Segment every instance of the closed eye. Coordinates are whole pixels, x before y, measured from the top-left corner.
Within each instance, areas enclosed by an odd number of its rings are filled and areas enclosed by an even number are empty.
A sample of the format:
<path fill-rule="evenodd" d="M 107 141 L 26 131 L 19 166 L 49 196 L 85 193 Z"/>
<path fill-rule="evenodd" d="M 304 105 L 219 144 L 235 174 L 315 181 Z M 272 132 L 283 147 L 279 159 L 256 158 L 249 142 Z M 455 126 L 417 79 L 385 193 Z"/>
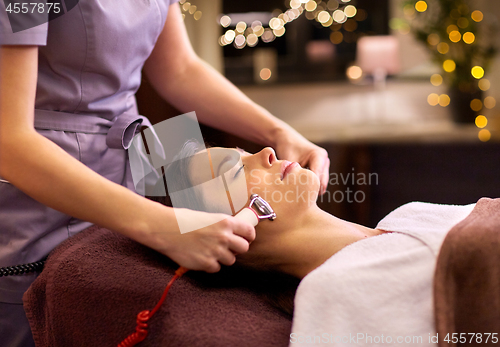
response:
<path fill-rule="evenodd" d="M 241 171 L 244 167 L 244 165 L 242 165 L 235 174 L 233 178 L 237 178 L 236 177 Z"/>

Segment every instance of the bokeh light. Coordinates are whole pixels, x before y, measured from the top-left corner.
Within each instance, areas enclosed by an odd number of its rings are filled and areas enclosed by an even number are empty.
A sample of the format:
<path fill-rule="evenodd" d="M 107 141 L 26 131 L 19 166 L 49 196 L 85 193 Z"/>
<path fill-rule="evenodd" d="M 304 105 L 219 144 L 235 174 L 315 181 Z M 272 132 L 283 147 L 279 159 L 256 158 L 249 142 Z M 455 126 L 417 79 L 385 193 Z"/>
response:
<path fill-rule="evenodd" d="M 269 80 L 272 74 L 271 70 L 268 68 L 264 68 L 260 71 L 259 75 L 262 80 Z"/>
<path fill-rule="evenodd" d="M 440 39 L 438 34 L 433 33 L 427 36 L 427 42 L 431 45 L 435 46 L 436 45 L 440 42 Z"/>
<path fill-rule="evenodd" d="M 453 24 L 452 24 L 448 26 L 447 29 L 447 33 L 449 34 L 453 31 L 457 31 L 459 30 L 457 26 Z"/>
<path fill-rule="evenodd" d="M 470 44 L 474 43 L 475 39 L 475 35 L 471 32 L 467 32 L 463 34 L 463 40 L 465 43 Z"/>
<path fill-rule="evenodd" d="M 439 101 L 439 95 L 435 93 L 433 93 L 429 95 L 427 99 L 428 103 L 432 106 L 434 106 L 438 105 Z"/>
<path fill-rule="evenodd" d="M 445 54 L 449 52 L 449 45 L 447 44 L 448 43 L 442 42 L 437 45 L 437 49 L 440 54 Z"/>
<path fill-rule="evenodd" d="M 483 142 L 486 142 L 490 140 L 491 139 L 491 135 L 490 131 L 486 129 L 483 129 L 479 131 L 478 136 L 479 140 Z"/>
<path fill-rule="evenodd" d="M 450 103 L 450 97 L 446 94 L 441 94 L 439 97 L 439 105 L 443 107 L 445 107 L 449 105 Z"/>
<path fill-rule="evenodd" d="M 478 66 L 474 66 L 471 70 L 471 73 L 474 78 L 479 79 L 483 78 L 484 76 L 484 69 L 482 67 Z"/>
<path fill-rule="evenodd" d="M 306 12 L 307 11 L 311 12 L 314 11 L 317 7 L 317 3 L 313 0 L 308 1 L 305 5 Z"/>
<path fill-rule="evenodd" d="M 345 15 L 350 18 L 355 16 L 357 14 L 357 10 L 355 6 L 351 5 L 349 5 L 345 7 L 344 10 Z"/>
<path fill-rule="evenodd" d="M 479 88 L 483 91 L 486 91 L 490 89 L 491 84 L 489 80 L 484 78 L 478 82 L 478 84 Z"/>
<path fill-rule="evenodd" d="M 483 108 L 483 105 L 481 100 L 476 98 L 477 99 L 473 99 L 470 103 L 470 108 L 474 111 L 478 112 L 479 111 Z"/>
<path fill-rule="evenodd" d="M 340 44 L 343 40 L 343 34 L 339 31 L 335 31 L 330 34 L 330 41 L 334 44 Z"/>
<path fill-rule="evenodd" d="M 443 77 L 439 74 L 433 74 L 430 79 L 432 85 L 437 86 L 441 85 L 443 81 Z"/>
<path fill-rule="evenodd" d="M 484 106 L 489 109 L 493 109 L 496 105 L 496 100 L 493 96 L 489 96 L 484 99 Z"/>
<path fill-rule="evenodd" d="M 476 116 L 475 123 L 478 128 L 483 128 L 487 125 L 488 121 L 486 117 L 482 115 Z"/>
<path fill-rule="evenodd" d="M 462 17 L 458 19 L 457 23 L 458 27 L 462 28 L 463 29 L 467 28 L 469 26 L 469 22 L 467 18 L 463 17 Z"/>
<path fill-rule="evenodd" d="M 461 39 L 461 34 L 458 30 L 454 30 L 449 33 L 449 37 L 450 41 L 454 42 L 455 43 L 459 42 Z"/>
<path fill-rule="evenodd" d="M 225 15 L 221 17 L 219 23 L 220 21 L 221 26 L 226 27 L 228 27 L 231 23 L 231 18 L 229 16 Z"/>
<path fill-rule="evenodd" d="M 456 67 L 456 63 L 452 60 L 450 59 L 443 61 L 443 69 L 447 72 L 452 72 L 454 71 Z"/>
<path fill-rule="evenodd" d="M 415 5 L 415 9 L 419 12 L 424 12 L 426 11 L 428 6 L 426 2 L 422 0 L 419 0 Z"/>
<path fill-rule="evenodd" d="M 481 22 L 483 20 L 483 16 L 484 17 L 482 12 L 478 10 L 476 10 L 472 12 L 471 17 L 475 22 Z"/>
<path fill-rule="evenodd" d="M 355 66 L 350 66 L 346 71 L 346 73 L 347 77 L 351 80 L 359 80 L 362 76 L 363 72 L 361 68 L 358 66 L 357 66 L 353 65 Z"/>

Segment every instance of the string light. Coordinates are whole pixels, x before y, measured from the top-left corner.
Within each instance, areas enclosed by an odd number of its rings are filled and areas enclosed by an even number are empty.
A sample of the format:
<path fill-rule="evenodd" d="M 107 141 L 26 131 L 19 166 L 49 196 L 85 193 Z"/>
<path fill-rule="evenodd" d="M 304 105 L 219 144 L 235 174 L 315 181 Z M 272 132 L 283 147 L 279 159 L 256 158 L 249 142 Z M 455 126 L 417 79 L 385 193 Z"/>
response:
<path fill-rule="evenodd" d="M 364 9 L 359 9 L 354 5 L 348 3 L 352 0 L 330 0 L 326 1 L 316 0 L 288 0 L 288 7 L 290 8 L 283 12 L 279 10 L 273 11 L 272 17 L 266 24 L 259 21 L 247 22 L 238 22 L 235 27 L 231 28 L 232 23 L 232 19 L 230 15 L 222 15 L 219 19 L 219 24 L 227 30 L 219 39 L 219 44 L 223 46 L 231 44 L 240 49 L 246 46 L 253 47 L 257 45 L 259 40 L 265 43 L 271 42 L 285 34 L 287 24 L 297 19 L 303 14 L 310 20 L 315 20 L 323 26 L 331 28 L 337 34 L 331 33 L 330 40 L 333 44 L 338 44 L 345 40 L 347 42 L 353 42 L 357 39 L 357 35 L 351 33 L 359 27 L 357 23 L 367 18 L 367 13 Z M 181 5 L 187 12 L 192 5 L 185 0 L 181 0 Z M 346 32 L 346 36 L 338 31 L 342 26 Z M 409 32 L 409 27 L 406 23 L 406 31 Z M 239 38 L 240 34 L 244 38 Z"/>

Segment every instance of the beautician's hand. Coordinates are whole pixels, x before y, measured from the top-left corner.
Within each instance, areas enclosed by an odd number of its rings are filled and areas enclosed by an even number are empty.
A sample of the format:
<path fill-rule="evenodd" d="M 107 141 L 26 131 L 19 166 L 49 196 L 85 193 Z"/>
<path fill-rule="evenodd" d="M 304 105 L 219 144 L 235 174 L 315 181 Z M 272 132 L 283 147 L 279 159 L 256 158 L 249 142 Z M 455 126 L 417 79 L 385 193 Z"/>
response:
<path fill-rule="evenodd" d="M 298 162 L 303 167 L 309 166 L 310 170 L 317 174 L 320 180 L 320 194 L 325 194 L 327 185 L 328 186 L 330 161 L 326 150 L 312 143 L 305 138 L 293 129 L 290 129 L 277 138 L 275 148 L 278 158 Z"/>
<path fill-rule="evenodd" d="M 170 245 L 166 251 L 167 255 L 179 265 L 192 270 L 200 270 L 212 273 L 219 271 L 221 267 L 220 264 L 229 265 L 233 265 L 236 259 L 234 255 L 244 253 L 248 251 L 249 245 L 255 238 L 255 228 L 250 224 L 233 217 L 224 215 L 226 218 L 216 223 L 203 228 L 182 234 L 178 233 L 169 241 Z M 180 209 L 185 217 L 197 220 L 209 220 L 217 216 L 223 216 L 219 214 L 212 214 L 184 209 Z"/>

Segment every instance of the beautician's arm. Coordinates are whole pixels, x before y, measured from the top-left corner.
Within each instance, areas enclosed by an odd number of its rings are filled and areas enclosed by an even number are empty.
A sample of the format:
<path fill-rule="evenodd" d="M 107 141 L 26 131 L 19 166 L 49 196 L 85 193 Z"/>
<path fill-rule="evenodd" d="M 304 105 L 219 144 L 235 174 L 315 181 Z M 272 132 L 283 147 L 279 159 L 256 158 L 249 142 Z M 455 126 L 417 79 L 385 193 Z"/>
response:
<path fill-rule="evenodd" d="M 58 146 L 35 131 L 34 126 L 34 103 L 36 86 L 38 53 L 38 47 L 0 46 L 0 176 L 36 200 L 50 207 L 77 218 L 91 222 L 121 233 L 141 243 L 167 255 L 179 264 L 188 268 L 213 272 L 220 268 L 218 261 L 229 266 L 235 261 L 234 253 L 245 253 L 255 236 L 255 231 L 252 226 L 231 217 L 209 227 L 180 235 L 173 209 L 151 201 L 136 194 L 125 188 L 102 177 L 68 154 Z M 209 214 L 193 211 L 183 210 L 184 213 L 191 213 L 193 218 L 205 218 Z"/>
<path fill-rule="evenodd" d="M 181 111 L 186 112 L 195 110 L 198 118 L 203 123 L 261 144 L 271 146 L 275 148 L 280 158 L 298 162 L 303 166 L 308 165 L 321 179 L 321 192 L 325 192 L 328 181 L 329 161 L 327 152 L 307 140 L 287 124 L 273 116 L 269 112 L 252 101 L 230 82 L 198 57 L 193 50 L 190 44 L 181 15 L 178 4 L 172 4 L 170 8 L 164 29 L 160 36 L 152 53 L 145 65 L 145 72 L 149 80 L 158 93 L 166 100 Z"/>

